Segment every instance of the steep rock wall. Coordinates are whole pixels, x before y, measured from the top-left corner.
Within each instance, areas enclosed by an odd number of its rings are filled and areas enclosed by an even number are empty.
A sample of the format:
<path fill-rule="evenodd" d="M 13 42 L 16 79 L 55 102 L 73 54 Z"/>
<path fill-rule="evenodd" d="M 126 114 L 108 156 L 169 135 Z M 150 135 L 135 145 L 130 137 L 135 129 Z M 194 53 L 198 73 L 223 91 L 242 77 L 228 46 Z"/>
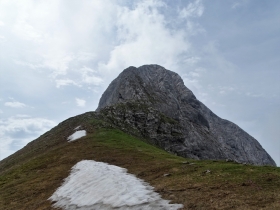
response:
<path fill-rule="evenodd" d="M 96 111 L 111 120 L 112 122 L 125 130 L 136 133 L 148 139 L 152 143 L 182 156 L 198 159 L 229 159 L 237 162 L 258 165 L 271 165 L 275 166 L 275 162 L 256 140 L 232 122 L 220 118 L 216 115 L 195 97 L 191 90 L 186 87 L 178 74 L 168 70 L 158 65 L 145 65 L 138 68 L 130 67 L 124 70 L 109 86 L 100 99 L 99 105 Z"/>

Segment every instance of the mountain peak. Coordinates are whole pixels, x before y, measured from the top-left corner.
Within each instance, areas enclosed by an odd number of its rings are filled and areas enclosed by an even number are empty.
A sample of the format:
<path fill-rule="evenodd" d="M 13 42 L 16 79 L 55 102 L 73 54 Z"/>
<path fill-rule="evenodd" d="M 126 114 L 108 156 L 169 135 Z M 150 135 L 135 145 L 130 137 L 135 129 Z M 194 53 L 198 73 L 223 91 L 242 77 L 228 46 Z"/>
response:
<path fill-rule="evenodd" d="M 196 98 L 192 92 L 185 86 L 183 81 L 180 76 L 176 73 L 166 69 L 159 65 L 153 64 L 151 65 L 144 65 L 138 68 L 134 67 L 130 67 L 126 69 L 111 83 L 107 89 L 103 94 L 101 98 L 98 106 L 97 111 L 105 107 L 124 102 L 129 101 L 136 101 L 150 105 L 156 106 L 160 111 L 165 112 L 166 116 L 175 117 L 177 113 L 173 111 L 178 110 L 179 101 L 187 101 L 190 103 L 195 103 Z M 162 106 L 167 103 L 169 106 Z"/>
<path fill-rule="evenodd" d="M 158 65 L 154 64 L 152 65 L 144 65 L 138 68 L 131 66 L 126 69 L 114 80 L 111 83 L 101 97 L 97 111 L 111 117 L 116 125 L 120 127 L 127 128 L 129 133 L 133 130 L 137 131 L 138 135 L 149 139 L 151 143 L 159 146 L 166 150 L 177 154 L 181 156 L 197 159 L 227 159 L 242 163 L 246 163 L 258 165 L 276 165 L 273 160 L 255 139 L 233 123 L 222 119 L 217 116 L 194 96 L 191 90 L 186 87 L 181 77 L 176 73 L 166 69 Z"/>

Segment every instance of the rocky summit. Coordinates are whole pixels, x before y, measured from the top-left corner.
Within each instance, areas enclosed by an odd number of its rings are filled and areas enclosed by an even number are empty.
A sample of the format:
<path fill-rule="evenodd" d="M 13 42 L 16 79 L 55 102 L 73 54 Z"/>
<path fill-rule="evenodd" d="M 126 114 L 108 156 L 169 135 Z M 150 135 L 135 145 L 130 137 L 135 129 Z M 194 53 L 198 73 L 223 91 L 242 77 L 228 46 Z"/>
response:
<path fill-rule="evenodd" d="M 262 147 L 259 142 L 232 122 L 222 119 L 216 115 L 200 101 L 196 99 L 195 95 L 185 86 L 183 81 L 178 74 L 158 65 L 145 65 L 138 68 L 134 67 L 130 67 L 126 69 L 114 80 L 111 83 L 101 97 L 97 111 L 100 116 L 107 121 L 126 132 L 143 138 L 143 140 L 147 141 L 177 155 L 194 159 L 227 160 L 242 163 L 257 165 L 266 165 L 277 166 L 270 156 Z"/>

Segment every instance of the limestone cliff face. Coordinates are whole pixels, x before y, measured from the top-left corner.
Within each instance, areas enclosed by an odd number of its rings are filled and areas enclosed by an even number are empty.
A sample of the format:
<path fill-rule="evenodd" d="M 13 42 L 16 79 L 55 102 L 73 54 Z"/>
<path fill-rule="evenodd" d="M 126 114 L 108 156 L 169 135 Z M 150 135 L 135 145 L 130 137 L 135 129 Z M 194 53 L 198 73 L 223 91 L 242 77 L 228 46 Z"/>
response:
<path fill-rule="evenodd" d="M 153 144 L 157 145 L 168 151 L 175 153 L 182 156 L 198 159 L 217 159 L 215 160 L 227 159 L 242 163 L 258 165 L 271 165 L 275 166 L 275 162 L 256 140 L 232 122 L 222 119 L 217 116 L 194 96 L 194 94 L 184 85 L 183 81 L 179 75 L 158 65 L 145 65 L 138 68 L 130 67 L 124 70 L 109 86 L 100 99 L 99 105 L 96 111 L 117 126 L 126 131 L 143 137 Z"/>

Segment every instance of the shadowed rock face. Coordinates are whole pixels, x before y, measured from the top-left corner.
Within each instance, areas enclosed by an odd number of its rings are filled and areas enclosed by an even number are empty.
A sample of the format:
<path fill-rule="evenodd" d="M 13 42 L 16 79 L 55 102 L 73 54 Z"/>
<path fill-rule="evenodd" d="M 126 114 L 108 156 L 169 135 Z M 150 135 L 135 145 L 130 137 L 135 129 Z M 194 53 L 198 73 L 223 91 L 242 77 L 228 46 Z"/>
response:
<path fill-rule="evenodd" d="M 184 85 L 183 81 L 179 75 L 158 65 L 145 65 L 138 68 L 130 67 L 124 70 L 109 86 L 100 99 L 99 105 L 96 111 L 114 124 L 127 132 L 141 136 L 147 139 L 153 144 L 157 145 L 168 151 L 175 153 L 182 156 L 197 159 L 214 159 L 218 160 L 227 159 L 242 163 L 258 165 L 269 165 L 276 166 L 275 162 L 256 140 L 232 122 L 222 119 L 217 116 L 201 102 L 197 100 L 193 93 Z"/>

